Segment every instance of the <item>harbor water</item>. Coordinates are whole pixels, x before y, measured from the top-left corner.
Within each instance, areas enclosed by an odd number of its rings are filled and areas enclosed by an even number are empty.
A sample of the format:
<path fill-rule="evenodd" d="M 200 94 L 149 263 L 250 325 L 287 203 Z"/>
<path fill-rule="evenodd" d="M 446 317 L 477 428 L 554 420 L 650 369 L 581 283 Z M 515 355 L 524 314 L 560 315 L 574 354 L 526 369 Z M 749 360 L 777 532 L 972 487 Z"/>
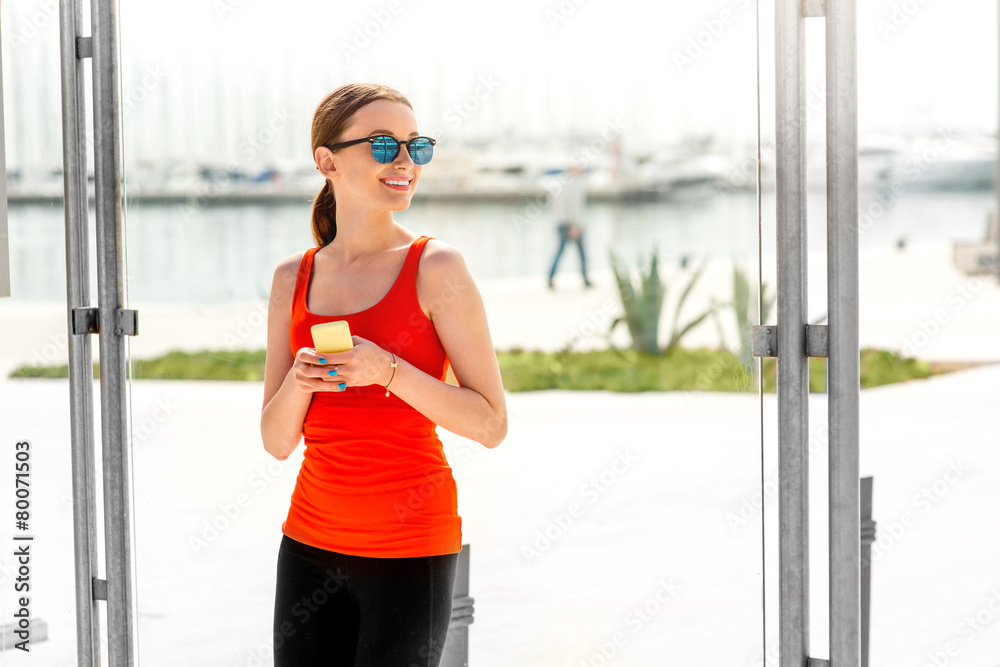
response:
<path fill-rule="evenodd" d="M 130 302 L 206 304 L 266 299 L 275 265 L 284 257 L 312 246 L 309 200 L 299 204 L 203 205 L 149 203 L 129 200 L 125 214 L 128 297 Z M 685 260 L 728 258 L 752 265 L 758 253 L 758 229 L 762 230 L 762 253 L 774 253 L 774 193 L 765 193 L 759 207 L 755 192 L 719 192 L 702 188 L 674 200 L 626 204 L 594 203 L 587 205 L 584 236 L 588 271 L 603 272 L 610 268 L 609 250 L 634 267 L 656 249 L 664 272 L 669 272 Z M 394 214 L 397 221 L 416 233 L 436 237 L 460 249 L 477 282 L 536 277 L 542 288 L 557 246 L 556 223 L 548 214 L 543 200 L 526 199 L 514 204 L 423 202 L 418 195 L 408 210 Z M 996 204 L 992 191 L 915 191 L 894 195 L 889 191 L 863 190 L 860 203 L 860 247 L 929 242 L 976 242 L 984 238 L 987 216 Z M 65 231 L 61 201 L 49 204 L 12 204 L 9 214 L 13 298 L 19 300 L 65 300 Z M 809 250 L 821 250 L 825 242 L 825 195 L 821 192 L 809 193 Z M 574 246 L 566 246 L 558 273 L 579 274 L 579 257 Z M 96 248 L 92 230 L 91 253 Z"/>

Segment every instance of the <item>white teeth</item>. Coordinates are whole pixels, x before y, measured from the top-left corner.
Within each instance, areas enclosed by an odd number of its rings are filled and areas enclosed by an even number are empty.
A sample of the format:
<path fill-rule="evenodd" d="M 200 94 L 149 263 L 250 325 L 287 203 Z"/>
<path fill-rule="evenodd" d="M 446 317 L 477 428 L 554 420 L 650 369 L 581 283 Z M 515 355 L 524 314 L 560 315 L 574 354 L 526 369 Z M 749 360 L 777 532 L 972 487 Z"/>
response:
<path fill-rule="evenodd" d="M 402 186 L 408 185 L 409 181 L 405 180 L 384 179 L 386 180 L 382 181 L 387 184 L 394 185 L 404 185 Z"/>

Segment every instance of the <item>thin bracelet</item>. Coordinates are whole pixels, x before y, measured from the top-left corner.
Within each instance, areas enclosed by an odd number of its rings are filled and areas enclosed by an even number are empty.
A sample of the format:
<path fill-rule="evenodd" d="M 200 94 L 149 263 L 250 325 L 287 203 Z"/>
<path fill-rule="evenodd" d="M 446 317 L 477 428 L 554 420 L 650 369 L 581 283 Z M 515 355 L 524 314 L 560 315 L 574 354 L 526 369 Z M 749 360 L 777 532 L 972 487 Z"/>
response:
<path fill-rule="evenodd" d="M 391 363 L 392 370 L 392 374 L 389 381 L 385 386 L 386 390 L 385 396 L 389 398 L 390 392 L 388 391 L 388 387 L 394 377 L 395 370 L 397 366 L 397 362 L 394 353 L 390 352 L 393 359 Z"/>

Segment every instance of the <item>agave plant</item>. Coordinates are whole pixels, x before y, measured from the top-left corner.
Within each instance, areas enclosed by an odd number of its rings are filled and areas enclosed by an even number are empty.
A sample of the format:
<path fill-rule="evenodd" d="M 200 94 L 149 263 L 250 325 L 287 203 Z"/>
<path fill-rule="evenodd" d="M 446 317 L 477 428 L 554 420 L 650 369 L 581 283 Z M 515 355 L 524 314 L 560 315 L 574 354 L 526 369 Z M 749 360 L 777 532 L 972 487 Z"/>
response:
<path fill-rule="evenodd" d="M 612 321 L 608 332 L 609 336 L 621 321 L 626 321 L 632 340 L 633 349 L 651 354 L 659 354 L 658 339 L 658 326 L 666 289 L 658 273 L 658 254 L 654 249 L 648 270 L 640 270 L 638 291 L 628 269 L 624 268 L 613 250 L 609 251 L 610 260 L 616 279 L 625 315 Z"/>
<path fill-rule="evenodd" d="M 620 322 L 626 322 L 632 341 L 633 349 L 651 354 L 659 354 L 679 345 L 684 336 L 713 312 L 711 307 L 692 320 L 682 323 L 680 317 L 682 308 L 704 268 L 704 264 L 693 274 L 681 294 L 676 307 L 666 348 L 661 352 L 658 341 L 659 325 L 667 286 L 659 276 L 658 251 L 654 246 L 647 268 L 640 268 L 638 286 L 633 279 L 630 272 L 612 250 L 609 254 L 625 314 L 612 322 L 608 332 L 609 336 Z"/>
<path fill-rule="evenodd" d="M 718 313 L 718 309 L 727 307 L 732 308 L 736 320 L 738 335 L 738 344 L 734 346 L 737 350 L 737 354 L 747 373 L 752 372 L 754 361 L 752 350 L 752 329 L 757 317 L 758 298 L 756 289 L 752 289 L 743 268 L 737 264 L 733 266 L 733 301 L 716 303 L 716 311 L 714 315 L 723 347 L 727 347 Z M 768 286 L 763 283 L 760 300 L 760 323 L 767 323 L 775 300 L 775 295 L 768 295 Z"/>
<path fill-rule="evenodd" d="M 696 317 L 685 323 L 681 323 L 680 318 L 680 314 L 683 307 L 695 284 L 703 272 L 707 262 L 706 260 L 694 273 L 680 295 L 677 304 L 666 349 L 669 350 L 679 345 L 682 337 L 708 317 L 716 310 L 712 305 Z"/>

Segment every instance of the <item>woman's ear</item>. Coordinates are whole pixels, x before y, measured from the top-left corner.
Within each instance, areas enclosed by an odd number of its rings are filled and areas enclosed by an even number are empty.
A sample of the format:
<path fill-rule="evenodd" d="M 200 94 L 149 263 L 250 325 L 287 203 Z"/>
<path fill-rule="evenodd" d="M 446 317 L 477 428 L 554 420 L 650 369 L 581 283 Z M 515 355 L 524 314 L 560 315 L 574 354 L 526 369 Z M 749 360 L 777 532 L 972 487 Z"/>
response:
<path fill-rule="evenodd" d="M 334 157 L 332 151 L 328 148 L 324 146 L 316 147 L 314 154 L 314 159 L 318 169 L 327 179 L 336 177 L 337 173 Z"/>

